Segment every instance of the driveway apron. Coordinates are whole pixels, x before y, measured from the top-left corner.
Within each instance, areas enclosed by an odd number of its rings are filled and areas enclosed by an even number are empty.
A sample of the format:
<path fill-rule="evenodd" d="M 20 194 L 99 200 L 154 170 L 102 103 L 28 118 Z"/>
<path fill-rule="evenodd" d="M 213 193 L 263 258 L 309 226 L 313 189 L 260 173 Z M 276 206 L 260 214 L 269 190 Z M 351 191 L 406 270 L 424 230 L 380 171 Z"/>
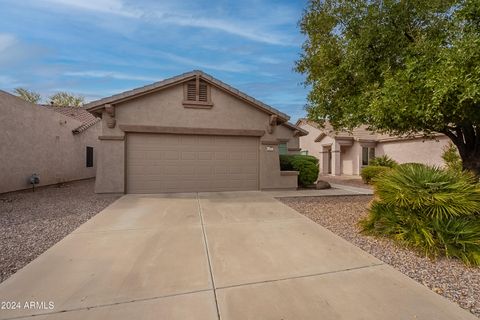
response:
<path fill-rule="evenodd" d="M 270 194 L 261 192 L 224 192 L 154 195 L 126 195 L 87 222 L 17 273 L 0 285 L 0 301 L 54 302 L 54 308 L 21 308 L 14 310 L 0 310 L 0 320 L 33 316 L 32 319 L 304 319 L 477 319 L 472 315 L 353 245 L 313 222 L 273 198 Z"/>

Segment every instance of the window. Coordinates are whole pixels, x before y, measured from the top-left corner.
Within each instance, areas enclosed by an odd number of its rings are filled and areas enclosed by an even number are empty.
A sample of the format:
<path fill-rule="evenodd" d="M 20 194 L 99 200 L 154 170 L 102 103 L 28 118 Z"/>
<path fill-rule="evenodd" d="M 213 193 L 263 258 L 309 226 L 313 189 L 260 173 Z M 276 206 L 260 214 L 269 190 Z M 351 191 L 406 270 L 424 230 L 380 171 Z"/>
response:
<path fill-rule="evenodd" d="M 371 147 L 362 147 L 362 166 L 367 166 L 369 163 L 371 159 L 375 158 L 375 148 Z"/>
<path fill-rule="evenodd" d="M 308 150 L 303 150 L 299 153 L 302 155 L 308 155 Z"/>
<path fill-rule="evenodd" d="M 86 146 L 86 167 L 93 167 L 93 147 Z"/>
<path fill-rule="evenodd" d="M 210 93 L 210 89 L 207 83 L 198 79 L 193 81 L 187 82 L 185 85 L 184 104 L 211 104 Z"/>
<path fill-rule="evenodd" d="M 279 153 L 280 155 L 284 155 L 288 153 L 287 144 L 285 143 L 282 143 L 278 144 Z"/>

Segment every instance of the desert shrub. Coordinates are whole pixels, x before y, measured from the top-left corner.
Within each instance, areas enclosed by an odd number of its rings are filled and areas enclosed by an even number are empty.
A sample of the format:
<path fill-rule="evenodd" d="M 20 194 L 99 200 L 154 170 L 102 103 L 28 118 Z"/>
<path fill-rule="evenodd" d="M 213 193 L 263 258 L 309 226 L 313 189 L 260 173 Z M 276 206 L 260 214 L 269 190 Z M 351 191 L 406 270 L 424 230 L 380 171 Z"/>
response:
<path fill-rule="evenodd" d="M 282 171 L 286 171 L 295 170 L 292 164 L 292 160 L 296 158 L 300 158 L 313 163 L 318 166 L 318 160 L 317 158 L 313 156 L 303 155 L 280 155 L 280 167 Z"/>
<path fill-rule="evenodd" d="M 442 158 L 447 169 L 455 171 L 460 171 L 463 169 L 462 162 L 461 158 L 456 147 L 453 143 L 449 142 L 450 143 L 443 148 Z"/>
<path fill-rule="evenodd" d="M 294 157 L 291 162 L 294 170 L 299 171 L 298 180 L 299 184 L 305 186 L 315 183 L 318 177 L 319 171 L 318 164 L 308 159 L 301 157 Z"/>
<path fill-rule="evenodd" d="M 396 161 L 386 155 L 382 155 L 384 156 L 375 157 L 375 158 L 370 160 L 369 165 L 374 166 L 380 166 L 393 168 L 394 167 L 399 164 Z"/>
<path fill-rule="evenodd" d="M 474 176 L 468 173 L 445 170 L 420 164 L 406 164 L 397 167 L 386 172 L 377 179 L 375 186 L 375 199 L 371 205 L 368 216 L 360 222 L 362 228 L 365 233 L 380 236 L 387 236 L 403 244 L 416 249 L 428 256 L 435 257 L 440 255 L 459 258 L 468 265 L 480 265 L 480 186 L 476 182 Z"/>
<path fill-rule="evenodd" d="M 375 166 L 369 165 L 361 170 L 361 175 L 363 182 L 369 184 L 373 183 L 376 178 L 380 175 L 389 170 L 390 170 L 390 168 L 385 166 Z"/>
<path fill-rule="evenodd" d="M 298 181 L 300 185 L 306 186 L 313 184 L 317 180 L 319 172 L 318 163 L 318 159 L 312 156 L 302 155 L 280 155 L 280 164 L 281 170 L 286 171 L 292 170 L 299 171 Z"/>

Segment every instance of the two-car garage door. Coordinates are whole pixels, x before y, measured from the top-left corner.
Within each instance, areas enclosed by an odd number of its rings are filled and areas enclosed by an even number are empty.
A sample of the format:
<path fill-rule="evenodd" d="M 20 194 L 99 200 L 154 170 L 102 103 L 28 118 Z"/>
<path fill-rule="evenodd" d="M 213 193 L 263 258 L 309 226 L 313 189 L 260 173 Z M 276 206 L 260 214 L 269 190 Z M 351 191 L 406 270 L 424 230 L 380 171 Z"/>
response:
<path fill-rule="evenodd" d="M 259 139 L 255 137 L 223 136 L 160 134 L 148 134 L 132 133 L 127 135 L 126 179 L 127 193 L 193 192 L 198 191 L 219 191 L 258 190 L 259 162 L 258 156 L 259 144 Z"/>

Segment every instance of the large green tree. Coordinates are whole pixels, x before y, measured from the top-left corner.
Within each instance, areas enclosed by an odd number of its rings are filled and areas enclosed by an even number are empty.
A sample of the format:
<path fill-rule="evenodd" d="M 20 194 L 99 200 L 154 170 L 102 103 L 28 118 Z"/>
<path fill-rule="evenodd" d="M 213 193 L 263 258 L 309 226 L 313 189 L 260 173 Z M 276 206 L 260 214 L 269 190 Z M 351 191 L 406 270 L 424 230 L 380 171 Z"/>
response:
<path fill-rule="evenodd" d="M 296 70 L 306 75 L 306 84 L 312 86 L 308 98 L 307 110 L 309 118 L 320 123 L 328 119 L 336 129 L 350 129 L 361 124 L 367 124 L 375 131 L 398 135 L 423 134 L 427 136 L 439 131 L 449 137 L 458 149 L 465 168 L 480 173 L 480 0 L 453 1 L 445 0 L 335 0 L 311 0 L 300 22 L 300 29 L 306 36 L 302 55 L 296 65 Z"/>

